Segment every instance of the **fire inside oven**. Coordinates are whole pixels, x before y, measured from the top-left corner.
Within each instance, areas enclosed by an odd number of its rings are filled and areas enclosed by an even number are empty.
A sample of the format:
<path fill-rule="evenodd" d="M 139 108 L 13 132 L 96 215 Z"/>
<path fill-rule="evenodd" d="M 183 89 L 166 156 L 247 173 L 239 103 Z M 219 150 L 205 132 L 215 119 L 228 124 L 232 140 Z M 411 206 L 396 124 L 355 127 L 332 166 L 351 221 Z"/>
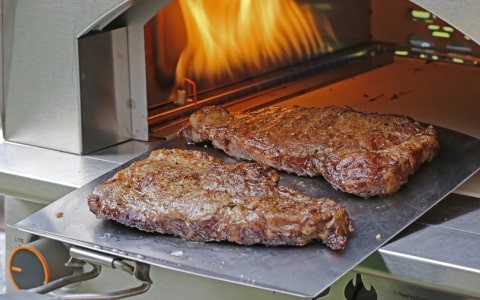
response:
<path fill-rule="evenodd" d="M 411 56 L 429 61 L 442 60 L 455 63 L 476 65 L 480 49 L 473 41 L 433 15 L 407 1 L 393 1 L 390 5 L 380 1 L 298 1 L 292 0 L 244 1 L 240 0 L 220 2 L 208 1 L 176 0 L 172 2 L 154 16 L 144 27 L 145 43 L 148 120 L 151 135 L 164 137 L 172 133 L 171 124 L 183 119 L 200 106 L 236 101 L 257 95 L 287 82 L 298 81 L 310 76 L 349 64 L 338 77 L 318 78 L 315 84 L 299 87 L 295 90 L 297 94 L 345 77 L 391 62 L 392 51 L 399 56 Z M 276 98 L 271 97 L 263 101 L 271 103 L 292 95 L 282 94 Z M 246 109 L 263 105 L 261 100 L 256 100 L 254 105 L 247 105 Z M 401 15 L 398 11 L 407 12 Z"/>
<path fill-rule="evenodd" d="M 334 58 L 334 54 L 342 50 L 366 43 L 369 38 L 369 1 L 346 1 L 338 4 L 333 1 L 246 1 L 239 0 L 222 2 L 181 0 L 172 2 L 145 25 L 145 41 L 148 111 L 149 109 L 149 126 L 155 126 L 188 114 L 200 105 L 224 103 L 319 71 L 342 63 L 352 57 L 346 52 Z M 355 54 L 363 53 L 357 49 Z"/>

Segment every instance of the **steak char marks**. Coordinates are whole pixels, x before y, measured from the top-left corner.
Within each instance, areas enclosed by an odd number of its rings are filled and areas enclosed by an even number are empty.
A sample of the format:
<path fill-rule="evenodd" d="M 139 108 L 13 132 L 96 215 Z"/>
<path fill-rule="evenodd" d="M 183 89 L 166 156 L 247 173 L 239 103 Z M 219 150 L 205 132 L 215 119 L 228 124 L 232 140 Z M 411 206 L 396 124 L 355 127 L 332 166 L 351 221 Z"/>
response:
<path fill-rule="evenodd" d="M 312 198 L 286 187 L 278 186 L 279 176 L 275 170 L 258 163 L 244 163 L 228 164 L 203 152 L 174 149 L 163 149 L 152 152 L 147 159 L 135 162 L 95 188 L 88 198 L 89 209 L 98 217 L 117 221 L 122 224 L 146 231 L 175 235 L 191 241 L 226 241 L 249 245 L 259 243 L 267 245 L 289 245 L 302 246 L 314 240 L 320 240 L 332 249 L 339 250 L 345 247 L 349 234 L 354 231 L 354 226 L 345 209 L 332 200 L 324 198 Z"/>
<path fill-rule="evenodd" d="M 194 143 L 211 141 L 213 145 L 233 157 L 260 162 L 277 169 L 301 175 L 315 176 L 321 175 L 336 189 L 362 197 L 383 196 L 396 192 L 419 167 L 422 163 L 432 160 L 439 148 L 436 132 L 433 126 L 425 126 L 408 117 L 361 112 L 345 107 L 332 106 L 323 108 L 287 107 L 279 107 L 271 106 L 255 111 L 233 115 L 219 106 L 207 106 L 192 114 L 187 125 L 178 132 L 189 142 Z"/>

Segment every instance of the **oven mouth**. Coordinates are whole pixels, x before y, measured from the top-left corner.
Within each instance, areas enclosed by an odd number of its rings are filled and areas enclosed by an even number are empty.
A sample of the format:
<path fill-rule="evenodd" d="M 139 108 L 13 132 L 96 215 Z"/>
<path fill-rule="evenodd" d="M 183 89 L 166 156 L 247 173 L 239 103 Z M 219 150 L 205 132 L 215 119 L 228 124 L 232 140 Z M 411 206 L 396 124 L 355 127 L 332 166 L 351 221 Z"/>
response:
<path fill-rule="evenodd" d="M 372 43 L 370 33 L 370 13 L 368 0 L 350 0 L 340 3 L 333 1 L 316 2 L 300 0 L 266 1 L 256 2 L 237 0 L 221 3 L 205 1 L 176 0 L 171 2 L 144 25 L 148 120 L 149 131 L 158 134 L 158 128 L 184 118 L 200 106 L 232 103 L 244 100 L 250 96 L 268 93 L 282 85 L 377 56 L 386 52 L 393 53 L 385 44 Z M 304 87 L 296 92 L 305 91 Z M 325 81 L 316 85 L 321 86 Z"/>
<path fill-rule="evenodd" d="M 289 66 L 256 76 L 248 78 L 222 86 L 204 90 L 196 94 L 191 89 L 186 97 L 192 99 L 183 105 L 179 106 L 171 102 L 166 102 L 149 107 L 149 116 L 148 121 L 150 129 L 152 135 L 158 137 L 167 137 L 169 131 L 162 130 L 169 127 L 174 123 L 183 122 L 185 118 L 200 107 L 205 105 L 236 104 L 242 102 L 245 109 L 259 108 L 282 100 L 323 86 L 333 81 L 345 78 L 391 62 L 393 58 L 393 50 L 390 45 L 374 43 L 364 45 L 343 50 L 317 58 L 307 60 L 295 65 Z M 297 85 L 295 89 L 285 89 L 285 86 L 291 84 Z M 334 69 L 342 72 L 330 73 Z M 314 82 L 307 82 L 313 77 L 315 78 Z M 192 100 L 196 96 L 196 101 Z"/>

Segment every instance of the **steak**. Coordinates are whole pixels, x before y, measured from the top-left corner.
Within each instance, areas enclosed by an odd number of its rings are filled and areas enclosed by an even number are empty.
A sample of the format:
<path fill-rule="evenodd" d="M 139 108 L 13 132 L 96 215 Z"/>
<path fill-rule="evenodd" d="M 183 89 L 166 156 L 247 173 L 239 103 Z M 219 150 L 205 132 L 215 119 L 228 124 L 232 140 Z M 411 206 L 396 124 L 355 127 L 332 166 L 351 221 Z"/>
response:
<path fill-rule="evenodd" d="M 336 189 L 366 198 L 374 196 L 385 196 L 396 192 L 419 167 L 422 163 L 432 160 L 438 151 L 439 145 L 435 129 L 431 125 L 425 126 L 408 117 L 402 116 L 362 112 L 346 107 L 331 106 L 323 108 L 287 107 L 268 107 L 255 111 L 233 115 L 220 106 L 207 106 L 190 115 L 189 123 L 178 132 L 189 142 L 194 143 L 211 141 L 212 145 L 233 157 L 260 162 L 276 169 L 301 175 L 314 176 L 321 175 Z"/>
<path fill-rule="evenodd" d="M 186 240 L 197 241 L 226 241 L 249 245 L 260 243 L 271 246 L 278 245 L 287 245 L 302 246 L 314 240 L 320 240 L 330 248 L 336 250 L 342 249 L 346 246 L 348 235 L 354 231 L 354 226 L 345 209 L 332 200 L 324 198 L 312 198 L 293 189 L 278 185 L 279 177 L 277 171 L 259 163 L 244 163 L 228 164 L 201 151 L 173 149 L 160 149 L 152 152 L 147 159 L 135 162 L 96 187 L 88 197 L 89 209 L 99 218 L 114 220 L 122 224 L 150 232 L 156 232 L 178 236 Z"/>

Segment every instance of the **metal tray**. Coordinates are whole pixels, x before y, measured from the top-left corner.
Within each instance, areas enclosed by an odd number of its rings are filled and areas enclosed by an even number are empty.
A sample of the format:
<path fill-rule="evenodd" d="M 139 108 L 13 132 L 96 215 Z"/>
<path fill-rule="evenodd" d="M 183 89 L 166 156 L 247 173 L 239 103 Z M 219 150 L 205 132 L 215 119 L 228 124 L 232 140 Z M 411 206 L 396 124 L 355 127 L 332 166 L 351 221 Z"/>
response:
<path fill-rule="evenodd" d="M 98 220 L 88 209 L 86 198 L 96 185 L 111 176 L 119 169 L 125 167 L 128 163 L 102 176 L 49 205 L 13 226 L 18 229 L 71 244 L 165 268 L 302 297 L 313 298 L 319 295 L 333 283 L 427 211 L 473 174 L 480 168 L 480 140 L 448 129 L 438 128 L 441 149 L 439 155 L 430 163 L 424 164 L 402 189 L 393 195 L 385 198 L 362 199 L 334 190 L 321 177 L 309 178 L 282 173 L 281 184 L 293 187 L 311 196 L 319 197 L 324 196 L 335 199 L 347 209 L 355 224 L 356 230 L 344 251 L 336 252 L 328 249 L 320 243 L 314 243 L 304 247 L 280 247 L 244 246 L 227 243 L 208 243 L 190 242 L 174 237 L 147 233 L 109 221 Z M 188 145 L 181 139 L 177 138 L 166 142 L 160 147 L 200 149 L 229 161 L 236 161 L 207 145 Z M 63 212 L 63 217 L 57 219 L 56 212 Z M 147 154 L 137 157 L 142 160 Z"/>

